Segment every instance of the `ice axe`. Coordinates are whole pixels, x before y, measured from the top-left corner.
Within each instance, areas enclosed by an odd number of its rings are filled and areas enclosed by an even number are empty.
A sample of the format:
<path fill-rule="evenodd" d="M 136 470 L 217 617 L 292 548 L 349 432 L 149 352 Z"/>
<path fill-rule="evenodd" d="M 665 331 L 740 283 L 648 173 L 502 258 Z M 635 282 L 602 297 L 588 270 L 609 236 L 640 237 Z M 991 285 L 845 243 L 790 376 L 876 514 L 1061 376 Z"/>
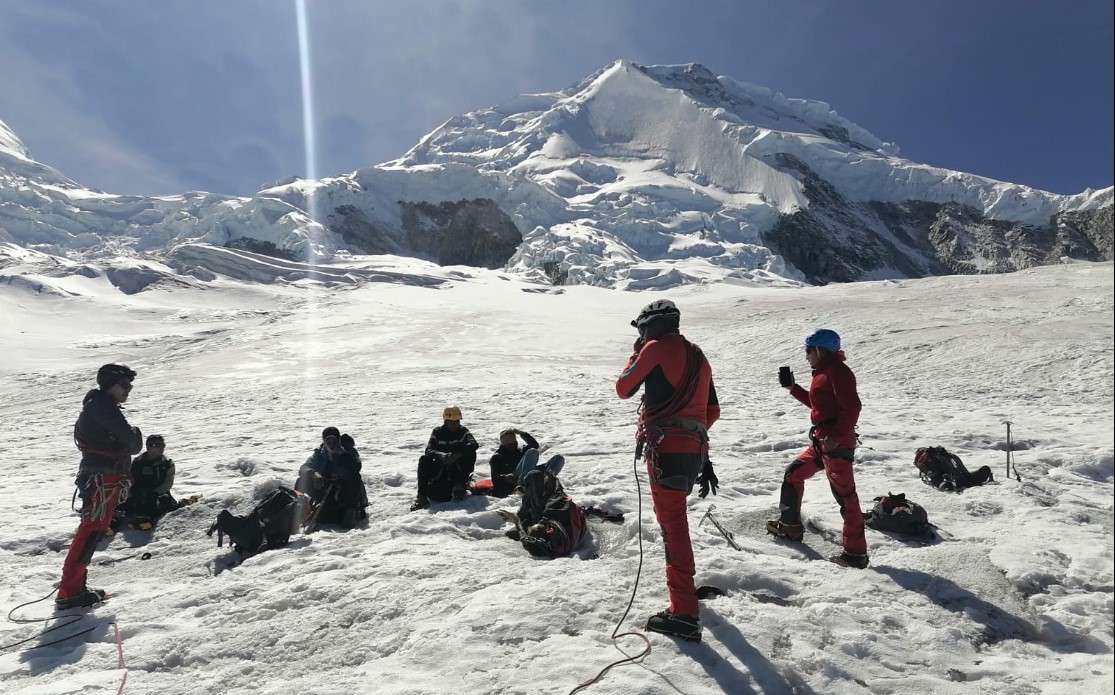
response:
<path fill-rule="evenodd" d="M 310 518 L 305 525 L 304 535 L 307 535 L 316 530 L 318 519 L 322 509 L 332 493 L 335 487 L 335 483 L 331 483 L 326 490 L 320 501 L 314 508 Z"/>
<path fill-rule="evenodd" d="M 708 509 L 697 526 L 702 526 L 705 520 L 709 520 L 725 539 L 731 547 L 738 551 L 743 551 L 734 538 L 734 534 L 723 527 L 712 513 L 716 506 L 710 504 Z"/>

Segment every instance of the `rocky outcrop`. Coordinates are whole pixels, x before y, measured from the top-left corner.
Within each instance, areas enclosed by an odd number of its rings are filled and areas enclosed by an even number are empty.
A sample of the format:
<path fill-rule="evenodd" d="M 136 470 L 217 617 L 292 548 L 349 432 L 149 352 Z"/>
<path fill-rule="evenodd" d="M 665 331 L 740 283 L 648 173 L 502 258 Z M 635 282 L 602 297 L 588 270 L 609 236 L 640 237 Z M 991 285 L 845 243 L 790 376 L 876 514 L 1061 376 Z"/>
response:
<path fill-rule="evenodd" d="M 802 183 L 810 206 L 782 216 L 770 231 L 762 234 L 762 240 L 815 283 L 845 282 L 892 276 L 918 277 L 945 274 L 1002 273 L 1059 262 L 1062 257 L 1091 261 L 1112 260 L 1113 208 L 1059 213 L 1045 226 L 990 219 L 971 206 L 914 200 L 895 203 L 849 201 L 799 159 L 780 153 L 775 160 L 782 169 L 793 171 Z"/>
<path fill-rule="evenodd" d="M 411 248 L 434 259 L 441 265 L 464 265 L 491 268 L 502 268 L 522 242 L 522 236 L 515 224 L 494 201 L 487 199 L 470 200 L 435 204 L 423 202 L 399 202 L 402 213 L 402 224 L 406 239 Z"/>
<path fill-rule="evenodd" d="M 150 267 L 108 267 L 105 274 L 109 281 L 123 293 L 127 295 L 136 294 L 156 285 L 165 286 L 188 286 L 186 283 L 167 273 Z"/>
<path fill-rule="evenodd" d="M 885 227 L 870 207 L 849 201 L 798 158 L 781 152 L 775 159 L 780 168 L 794 172 L 802 182 L 810 206 L 782 216 L 772 229 L 760 235 L 763 242 L 804 274 L 809 281 L 816 284 L 859 281 L 870 278 L 874 272 L 892 269 L 908 277 L 919 277 L 934 273 L 935 266 L 925 250 L 909 233 L 891 235 L 880 233 Z"/>
<path fill-rule="evenodd" d="M 340 235 L 346 244 L 365 254 L 401 254 L 407 252 L 389 229 L 368 219 L 367 215 L 358 207 L 346 204 L 338 206 L 328 217 L 328 225 L 330 230 Z"/>
<path fill-rule="evenodd" d="M 298 260 L 297 256 L 288 250 L 279 248 L 277 245 L 270 241 L 257 239 L 250 237 L 239 237 L 226 243 L 224 247 L 228 248 L 248 251 L 254 253 L 281 259 L 293 261 Z"/>
<path fill-rule="evenodd" d="M 409 255 L 417 253 L 442 265 L 463 265 L 491 268 L 502 268 L 522 242 L 522 236 L 514 222 L 492 199 L 479 199 L 434 203 L 422 201 L 398 201 L 402 229 L 372 219 L 361 209 L 353 205 L 339 205 L 328 218 L 329 228 L 356 250 L 368 254 L 392 254 Z"/>
<path fill-rule="evenodd" d="M 1055 245 L 1052 251 L 1052 258 L 1065 256 L 1076 259 L 1091 260 L 1113 260 L 1113 242 L 1115 242 L 1115 207 L 1110 206 L 1096 210 L 1066 212 L 1054 217 L 1053 224 L 1056 230 Z"/>

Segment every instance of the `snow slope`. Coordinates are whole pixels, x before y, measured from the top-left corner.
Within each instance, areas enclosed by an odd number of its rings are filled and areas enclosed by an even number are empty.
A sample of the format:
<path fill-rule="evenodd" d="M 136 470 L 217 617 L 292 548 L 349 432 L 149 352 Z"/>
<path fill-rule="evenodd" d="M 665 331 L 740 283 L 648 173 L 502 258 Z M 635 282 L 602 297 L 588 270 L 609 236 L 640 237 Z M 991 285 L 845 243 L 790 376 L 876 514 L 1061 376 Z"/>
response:
<path fill-rule="evenodd" d="M 50 593 L 77 518 L 68 508 L 76 459 L 69 433 L 81 400 L 101 362 L 124 361 L 140 372 L 126 414 L 146 433 L 163 433 L 178 468 L 177 495 L 201 494 L 202 502 L 166 518 L 154 532 L 125 531 L 97 554 L 89 579 L 115 597 L 51 638 L 93 627 L 90 633 L 32 651 L 0 648 L 0 690 L 12 694 L 110 692 L 142 693 L 566 693 L 642 643 L 609 638 L 632 593 L 641 550 L 646 564 L 626 629 L 666 606 L 661 535 L 650 510 L 645 477 L 632 472 L 634 404 L 616 399 L 613 384 L 634 337 L 627 323 L 645 300 L 594 287 L 548 288 L 506 273 L 436 266 L 404 258 L 374 260 L 401 279 L 325 284 L 311 277 L 287 282 L 185 281 L 124 295 L 97 266 L 92 274 L 50 273 L 50 258 L 7 246 L 7 273 L 32 282 L 0 283 L 0 467 L 0 606 L 7 610 Z M 1113 600 L 1113 272 L 1106 263 L 1043 267 L 1008 275 L 949 277 L 775 290 L 739 282 L 678 288 L 668 294 L 683 310 L 683 329 L 711 358 L 725 414 L 710 436 L 721 488 L 717 497 L 689 499 L 699 582 L 718 584 L 730 594 L 702 606 L 705 643 L 694 646 L 651 635 L 652 652 L 638 664 L 614 668 L 587 693 L 1084 693 L 1107 692 L 1115 674 Z M 782 470 L 806 444 L 807 412 L 776 385 L 780 364 L 806 374 L 800 339 L 821 324 L 840 330 L 865 403 L 856 471 L 862 506 L 886 492 L 904 492 L 926 507 L 945 539 L 919 546 L 868 530 L 872 567 L 854 572 L 816 559 L 836 550 L 840 516 L 823 481 L 807 482 L 804 513 L 812 528 L 803 548 L 771 542 L 760 527 L 775 512 Z M 624 526 L 593 525 L 594 542 L 574 558 L 539 562 L 505 537 L 496 510 L 515 502 L 475 497 L 410 514 L 416 460 L 444 405 L 457 404 L 482 445 L 480 472 L 501 428 L 518 425 L 568 460 L 562 479 L 574 500 L 627 512 Z M 275 482 L 290 483 L 324 427 L 333 424 L 356 437 L 372 502 L 367 526 L 346 532 L 328 528 L 231 568 L 231 557 L 203 533 L 221 508 L 243 513 Z M 971 466 L 992 465 L 996 482 L 955 495 L 921 484 L 911 463 L 917 446 L 943 444 Z M 1004 476 L 1005 420 L 1012 420 L 1020 482 Z M 734 551 L 701 518 L 712 506 L 744 550 Z M 38 627 L 4 622 L 0 645 L 32 637 Z M 14 617 L 50 616 L 48 603 L 20 607 Z M 113 623 L 118 625 L 126 669 L 120 669 Z M 341 277 L 346 268 L 326 266 L 323 277 Z M 244 254 L 236 261 L 245 273 L 256 261 Z"/>

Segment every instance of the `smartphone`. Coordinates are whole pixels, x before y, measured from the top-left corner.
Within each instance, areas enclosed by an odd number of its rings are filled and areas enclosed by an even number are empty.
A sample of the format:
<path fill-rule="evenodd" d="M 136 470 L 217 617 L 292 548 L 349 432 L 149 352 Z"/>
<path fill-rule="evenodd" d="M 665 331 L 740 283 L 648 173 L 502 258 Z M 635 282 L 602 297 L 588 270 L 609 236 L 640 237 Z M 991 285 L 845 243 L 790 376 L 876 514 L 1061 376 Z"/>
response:
<path fill-rule="evenodd" d="M 779 368 L 779 382 L 782 387 L 787 388 L 791 387 L 794 383 L 794 379 L 792 369 L 788 366 L 783 366 Z"/>

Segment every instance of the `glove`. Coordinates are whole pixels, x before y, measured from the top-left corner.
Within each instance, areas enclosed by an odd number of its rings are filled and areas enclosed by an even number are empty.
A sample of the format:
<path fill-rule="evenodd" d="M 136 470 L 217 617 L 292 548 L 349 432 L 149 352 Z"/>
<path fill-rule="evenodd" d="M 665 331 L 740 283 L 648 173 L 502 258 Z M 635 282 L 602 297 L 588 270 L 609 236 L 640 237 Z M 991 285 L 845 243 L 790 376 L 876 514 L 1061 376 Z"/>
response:
<path fill-rule="evenodd" d="M 784 366 L 779 368 L 779 382 L 782 387 L 788 389 L 795 385 L 795 381 L 792 369 L 788 366 Z"/>
<path fill-rule="evenodd" d="M 711 492 L 715 496 L 717 493 L 719 482 L 717 477 L 714 471 L 711 459 L 707 459 L 703 469 L 697 480 L 700 486 L 700 491 L 698 496 L 703 499 Z"/>
<path fill-rule="evenodd" d="M 317 472 L 312 473 L 312 483 L 315 489 L 321 489 L 324 485 L 325 482 L 323 476 Z"/>
<path fill-rule="evenodd" d="M 633 343 L 633 353 L 639 353 L 644 346 L 645 345 L 645 341 L 641 335 Z"/>

